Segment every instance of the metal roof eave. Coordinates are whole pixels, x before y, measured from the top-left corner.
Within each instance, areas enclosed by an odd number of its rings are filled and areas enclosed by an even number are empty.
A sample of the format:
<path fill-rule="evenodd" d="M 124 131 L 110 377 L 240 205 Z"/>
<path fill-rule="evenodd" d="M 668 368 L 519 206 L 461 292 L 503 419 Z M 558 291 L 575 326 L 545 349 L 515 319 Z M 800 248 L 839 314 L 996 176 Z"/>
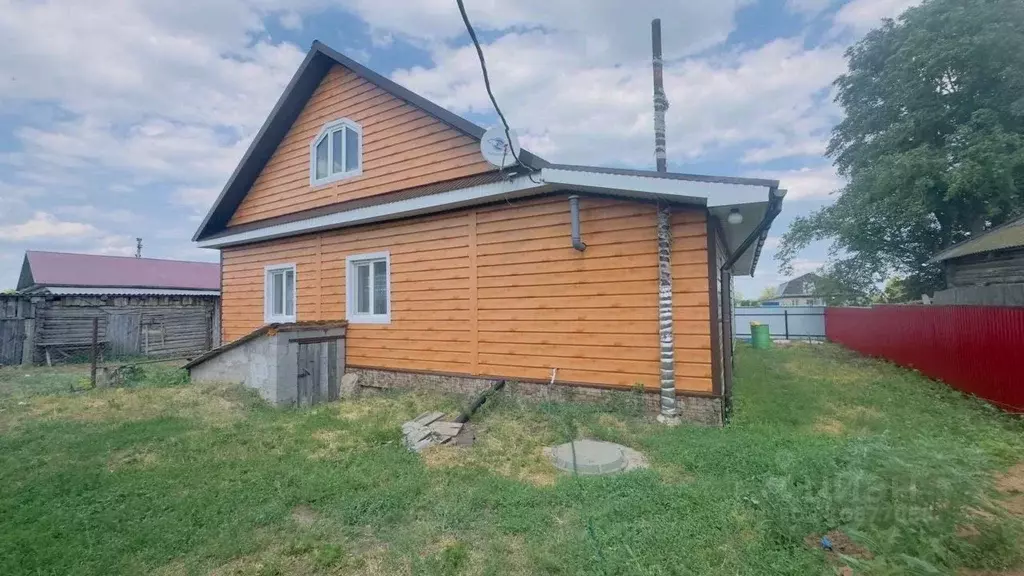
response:
<path fill-rule="evenodd" d="M 200 248 L 220 248 L 320 231 L 433 213 L 507 199 L 511 199 L 563 190 L 571 190 L 645 200 L 661 200 L 727 211 L 737 205 L 760 215 L 771 205 L 775 188 L 768 186 L 772 181 L 757 182 L 753 184 L 663 177 L 639 176 L 632 174 L 615 174 L 546 168 L 541 170 L 538 178 L 536 173 L 513 176 L 509 179 L 342 211 L 317 215 L 308 218 L 218 235 L 198 242 Z M 766 230 L 757 245 L 754 261 L 766 234 Z"/>

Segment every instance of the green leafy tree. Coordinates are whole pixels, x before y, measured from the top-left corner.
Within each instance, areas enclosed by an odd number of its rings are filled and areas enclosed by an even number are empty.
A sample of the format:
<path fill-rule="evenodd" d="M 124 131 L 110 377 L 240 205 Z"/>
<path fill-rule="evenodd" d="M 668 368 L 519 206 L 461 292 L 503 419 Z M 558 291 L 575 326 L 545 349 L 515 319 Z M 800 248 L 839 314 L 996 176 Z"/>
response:
<path fill-rule="evenodd" d="M 838 192 L 835 203 L 805 217 L 797 218 L 782 239 L 778 257 L 784 274 L 795 256 L 812 241 L 829 239 L 832 243 L 823 276 L 853 292 L 872 296 L 888 276 L 899 275 L 905 291 L 912 299 L 943 286 L 941 270 L 927 262 L 939 250 L 1014 217 L 1024 210 L 1024 3 L 1019 0 L 927 0 L 920 6 L 908 9 L 896 21 L 888 20 L 847 51 L 848 72 L 836 79 L 837 100 L 846 116 L 833 130 L 827 153 L 848 183 Z"/>
<path fill-rule="evenodd" d="M 774 298 L 776 297 L 778 293 L 776 287 L 769 286 L 764 288 L 761 292 L 759 296 L 758 301 L 762 301 Z"/>
<path fill-rule="evenodd" d="M 888 279 L 885 283 L 883 290 L 872 300 L 877 303 L 895 304 L 919 301 L 917 297 L 907 291 L 905 279 L 894 277 Z"/>

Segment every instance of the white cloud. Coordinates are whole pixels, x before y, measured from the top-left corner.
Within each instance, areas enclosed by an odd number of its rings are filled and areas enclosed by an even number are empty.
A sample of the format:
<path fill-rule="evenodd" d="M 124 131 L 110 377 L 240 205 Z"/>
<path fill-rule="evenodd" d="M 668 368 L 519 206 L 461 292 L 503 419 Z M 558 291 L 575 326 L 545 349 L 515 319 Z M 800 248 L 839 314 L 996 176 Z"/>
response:
<path fill-rule="evenodd" d="M 788 201 L 827 197 L 833 192 L 844 186 L 845 182 L 835 171 L 834 165 L 822 165 L 813 167 L 805 167 L 789 170 L 778 170 L 754 171 L 750 176 L 780 180 L 780 186 L 788 190 L 786 200 Z"/>
<path fill-rule="evenodd" d="M 484 48 L 490 69 L 502 71 L 491 78 L 499 102 L 513 126 L 520 131 L 525 148 L 557 161 L 637 165 L 650 164 L 652 156 L 651 70 L 647 62 L 625 65 L 589 62 L 571 38 L 536 31 L 506 34 Z M 831 124 L 832 107 L 822 105 L 823 90 L 845 67 L 840 47 L 805 50 L 799 39 L 782 39 L 752 50 L 711 57 L 686 59 L 666 65 L 665 87 L 671 104 L 667 117 L 670 161 L 683 162 L 722 148 L 753 145 L 773 148 L 775 152 L 761 154 L 773 158 L 818 152 Z M 393 79 L 459 113 L 489 113 L 491 109 L 483 84 L 475 52 L 471 47 L 434 49 L 435 67 L 395 71 Z"/>
<path fill-rule="evenodd" d="M 191 208 L 193 212 L 190 219 L 198 223 L 206 214 L 219 194 L 222 188 L 212 186 L 210 187 L 186 187 L 176 190 L 174 194 L 174 200 L 177 204 Z"/>
<path fill-rule="evenodd" d="M 650 58 L 650 23 L 653 18 L 662 17 L 664 54 L 666 58 L 675 58 L 711 47 L 723 42 L 734 27 L 734 14 L 751 0 L 717 0 L 710 2 L 679 2 L 675 0 L 601 1 L 585 0 L 485 0 L 467 3 L 467 13 L 477 31 L 500 31 L 542 29 L 550 33 L 574 38 L 588 58 L 608 61 L 609 55 L 617 62 Z M 432 43 L 457 37 L 464 40 L 466 33 L 454 0 L 340 0 L 340 4 L 366 21 L 373 31 L 393 32 L 412 39 Z"/>
<path fill-rule="evenodd" d="M 827 9 L 833 4 L 834 0 L 786 0 L 786 8 L 791 12 L 810 17 L 816 16 Z"/>
<path fill-rule="evenodd" d="M 76 218 L 83 220 L 101 221 L 105 221 L 122 224 L 131 222 L 137 220 L 138 216 L 129 210 L 113 208 L 109 209 L 100 209 L 90 205 L 73 205 L 69 206 L 60 206 L 54 209 L 56 213 L 64 216 Z"/>
<path fill-rule="evenodd" d="M 920 4 L 923 0 L 852 0 L 841 8 L 836 14 L 834 18 L 835 31 L 850 30 L 856 35 L 860 35 L 873 28 L 878 27 L 884 18 L 895 18 L 908 8 Z"/>
<path fill-rule="evenodd" d="M 294 11 L 287 11 L 279 16 L 279 21 L 282 27 L 288 30 L 297 31 L 301 30 L 303 27 L 303 20 L 302 15 Z"/>
<path fill-rule="evenodd" d="M 823 261 L 814 260 L 803 258 L 797 258 L 792 261 L 793 272 L 792 277 L 800 276 L 807 273 L 819 271 L 821 267 L 825 264 Z"/>
<path fill-rule="evenodd" d="M 7 241 L 16 241 L 46 239 L 55 239 L 70 240 L 99 235 L 99 230 L 90 224 L 78 222 L 63 221 L 51 214 L 37 210 L 28 221 L 18 224 L 0 226 L 0 240 Z"/>

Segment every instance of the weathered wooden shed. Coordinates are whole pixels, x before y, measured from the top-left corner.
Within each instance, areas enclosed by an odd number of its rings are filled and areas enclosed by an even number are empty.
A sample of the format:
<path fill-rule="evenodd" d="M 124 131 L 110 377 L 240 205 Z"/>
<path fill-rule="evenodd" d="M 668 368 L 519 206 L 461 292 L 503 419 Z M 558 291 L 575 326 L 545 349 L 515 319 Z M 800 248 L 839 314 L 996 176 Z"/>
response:
<path fill-rule="evenodd" d="M 155 356 L 182 356 L 201 353 L 219 344 L 220 266 L 215 263 L 30 251 L 25 254 L 16 295 L 5 296 L 0 309 L 0 364 L 58 362 L 81 357 L 87 353 L 92 343 L 93 319 L 97 320 L 98 340 L 106 357 Z"/>
<path fill-rule="evenodd" d="M 939 304 L 990 305 L 1001 306 L 1024 306 L 1024 216 L 992 229 L 951 247 L 936 255 L 931 262 L 944 265 L 946 289 L 934 294 L 934 303 Z"/>

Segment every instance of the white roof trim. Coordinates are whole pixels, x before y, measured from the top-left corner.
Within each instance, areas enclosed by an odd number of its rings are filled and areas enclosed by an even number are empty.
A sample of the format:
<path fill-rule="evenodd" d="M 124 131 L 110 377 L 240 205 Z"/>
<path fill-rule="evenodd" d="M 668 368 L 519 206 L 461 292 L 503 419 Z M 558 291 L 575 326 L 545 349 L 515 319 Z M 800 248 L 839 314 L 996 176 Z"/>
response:
<path fill-rule="evenodd" d="M 168 289 L 154 288 L 131 288 L 109 287 L 46 287 L 45 291 L 53 295 L 97 295 L 120 296 L 150 295 L 155 296 L 219 296 L 221 292 L 214 290 Z"/>
<path fill-rule="evenodd" d="M 770 187 L 761 185 L 697 181 L 646 176 L 545 168 L 542 172 L 543 178 L 547 183 L 583 191 L 608 192 L 623 195 L 636 195 L 640 196 L 655 195 L 678 202 L 701 204 L 711 207 L 767 202 Z"/>
<path fill-rule="evenodd" d="M 507 180 L 339 212 L 281 224 L 273 225 L 197 242 L 201 248 L 218 248 L 325 230 L 412 216 L 556 190 L 578 190 L 644 199 L 662 199 L 712 208 L 766 203 L 770 196 L 770 187 L 762 185 L 710 182 L 550 168 L 545 168 L 538 174 L 520 175 Z"/>
<path fill-rule="evenodd" d="M 204 248 L 217 248 L 334 228 L 344 227 L 456 208 L 489 201 L 515 197 L 550 189 L 540 180 L 536 184 L 524 175 L 512 179 L 377 205 L 365 207 L 257 229 L 198 242 L 198 246 Z"/>

